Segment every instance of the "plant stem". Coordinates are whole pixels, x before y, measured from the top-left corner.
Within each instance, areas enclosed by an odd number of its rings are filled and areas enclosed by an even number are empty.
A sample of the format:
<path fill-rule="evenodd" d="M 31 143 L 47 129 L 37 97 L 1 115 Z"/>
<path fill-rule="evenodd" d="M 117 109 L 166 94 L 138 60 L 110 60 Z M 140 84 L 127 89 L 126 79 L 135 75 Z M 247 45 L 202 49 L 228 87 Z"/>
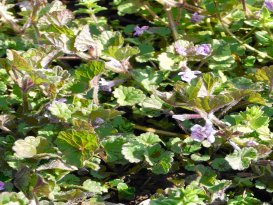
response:
<path fill-rule="evenodd" d="M 173 37 L 175 41 L 178 40 L 179 37 L 176 27 L 173 17 L 171 9 L 171 7 L 167 5 L 163 6 L 165 7 L 165 9 L 169 23 L 169 27 L 170 27 L 172 31 Z"/>
<path fill-rule="evenodd" d="M 147 2 L 143 2 L 143 8 L 148 11 L 151 16 L 153 16 L 153 18 L 157 20 L 163 24 L 165 25 L 167 23 L 163 21 L 151 8 L 150 4 Z"/>
<path fill-rule="evenodd" d="M 177 24 L 180 22 L 182 14 L 183 9 L 184 8 L 180 7 L 178 8 L 178 12 L 176 20 Z M 178 2 L 182 4 L 183 4 L 184 0 L 179 0 Z"/>
<path fill-rule="evenodd" d="M 98 25 L 99 23 L 97 18 L 94 13 L 93 15 L 92 13 L 91 17 L 96 24 Z M 102 26 L 98 26 L 99 31 L 102 32 L 104 31 L 104 28 Z"/>
<path fill-rule="evenodd" d="M 82 58 L 78 56 L 61 56 L 56 59 L 60 60 L 81 60 Z"/>
<path fill-rule="evenodd" d="M 187 136 L 188 135 L 177 133 L 172 132 L 161 130 L 160 130 L 153 128 L 143 126 L 139 125 L 136 125 L 135 123 L 135 129 L 142 130 L 142 131 L 151 132 L 156 134 L 168 136 L 172 137 L 179 136 L 182 138 L 186 138 Z"/>
<path fill-rule="evenodd" d="M 22 105 L 23 113 L 24 113 L 28 112 L 29 108 L 28 110 L 29 103 L 28 105 L 28 93 L 23 91 L 22 92 L 22 96 L 23 100 Z"/>
<path fill-rule="evenodd" d="M 96 105 L 99 105 L 99 100 L 98 96 L 99 88 L 99 83 L 100 75 L 95 76 L 91 81 L 90 84 L 91 86 L 89 87 L 93 87 L 93 100 Z"/>

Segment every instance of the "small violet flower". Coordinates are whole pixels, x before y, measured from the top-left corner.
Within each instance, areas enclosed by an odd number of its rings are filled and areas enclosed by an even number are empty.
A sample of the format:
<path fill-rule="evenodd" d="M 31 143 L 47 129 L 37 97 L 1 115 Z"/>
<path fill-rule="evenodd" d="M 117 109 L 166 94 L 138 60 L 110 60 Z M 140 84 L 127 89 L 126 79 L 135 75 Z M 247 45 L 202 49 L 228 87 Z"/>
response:
<path fill-rule="evenodd" d="M 211 143 L 215 142 L 215 136 L 214 136 L 216 132 L 213 127 L 212 123 L 210 121 L 206 121 L 206 123 L 204 127 L 201 126 L 197 124 L 192 127 L 191 130 L 191 138 L 196 141 L 201 142 L 205 140 L 209 140 L 207 141 Z"/>
<path fill-rule="evenodd" d="M 143 34 L 143 33 L 149 29 L 149 26 L 145 26 L 139 27 L 140 26 L 135 26 L 134 31 L 135 31 L 133 35 L 135 36 L 139 36 Z"/>
<path fill-rule="evenodd" d="M 97 128 L 101 126 L 99 125 L 101 125 L 105 122 L 102 118 L 98 117 L 97 117 L 92 124 L 93 124 L 94 128 Z"/>
<path fill-rule="evenodd" d="M 206 16 L 201 15 L 200 16 L 198 12 L 196 12 L 192 15 L 191 22 L 194 23 L 198 23 L 202 21 L 205 17 Z"/>
<path fill-rule="evenodd" d="M 4 190 L 5 187 L 5 183 L 1 181 L 0 182 L 0 191 Z"/>
<path fill-rule="evenodd" d="M 196 78 L 197 78 L 197 74 L 201 74 L 201 72 L 199 71 L 192 71 L 191 69 L 187 68 L 185 71 L 177 73 L 179 74 L 177 75 L 180 75 L 182 80 L 187 82 L 188 83 L 192 82 L 190 81 L 192 80 Z"/>
<path fill-rule="evenodd" d="M 111 58 L 111 60 L 107 62 L 106 63 L 107 66 L 112 67 L 116 67 L 121 68 L 122 66 L 122 64 L 120 63 L 121 62 L 113 58 Z"/>
<path fill-rule="evenodd" d="M 179 55 L 186 56 L 187 54 L 187 49 L 186 48 L 181 46 L 177 41 L 174 45 L 175 50 Z"/>
<path fill-rule="evenodd" d="M 255 141 L 248 141 L 247 144 L 248 147 L 250 147 L 258 145 L 259 144 Z"/>
<path fill-rule="evenodd" d="M 121 60 L 122 61 L 119 61 L 113 58 L 110 58 L 110 61 L 109 61 L 105 63 L 106 67 L 110 69 L 115 72 L 120 73 L 126 73 L 131 67 L 129 60 L 129 58 Z"/>
<path fill-rule="evenodd" d="M 99 83 L 101 90 L 109 92 L 112 92 L 112 87 L 116 86 L 115 85 L 115 81 L 107 81 L 103 78 L 101 78 L 99 82 Z"/>
<path fill-rule="evenodd" d="M 264 3 L 265 7 L 270 11 L 273 12 L 273 0 L 265 0 Z"/>
<path fill-rule="evenodd" d="M 197 55 L 200 55 L 207 56 L 211 54 L 211 46 L 208 44 L 202 44 L 198 46 L 197 46 L 195 50 Z"/>

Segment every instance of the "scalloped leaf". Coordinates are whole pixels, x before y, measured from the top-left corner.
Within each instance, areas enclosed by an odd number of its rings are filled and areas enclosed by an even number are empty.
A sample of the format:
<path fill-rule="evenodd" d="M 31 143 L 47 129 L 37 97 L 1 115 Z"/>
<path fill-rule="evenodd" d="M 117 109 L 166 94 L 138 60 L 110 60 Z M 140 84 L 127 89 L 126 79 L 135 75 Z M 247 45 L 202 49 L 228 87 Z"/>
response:
<path fill-rule="evenodd" d="M 114 96 L 117 100 L 117 103 L 122 106 L 126 106 L 128 105 L 132 106 L 136 104 L 141 103 L 146 97 L 144 93 L 140 90 L 133 87 L 129 87 L 119 86 L 120 87 L 116 88 L 114 92 L 113 91 Z"/>
<path fill-rule="evenodd" d="M 79 131 L 73 130 L 69 130 L 67 131 L 61 131 L 58 135 L 57 139 L 55 142 L 64 155 L 64 158 L 69 164 L 74 165 L 78 167 L 82 167 L 86 161 L 90 160 L 98 146 L 97 136 L 95 134 L 85 130 Z"/>
<path fill-rule="evenodd" d="M 53 151 L 49 146 L 47 139 L 43 137 L 38 136 L 38 137 L 29 136 L 24 139 L 20 139 L 15 142 L 13 147 L 12 148 L 15 153 L 16 156 L 20 158 L 36 158 L 43 157 L 49 155 Z"/>
<path fill-rule="evenodd" d="M 92 60 L 86 64 L 82 64 L 75 72 L 78 78 L 81 77 L 87 78 L 89 80 L 93 79 L 95 76 L 103 72 L 103 71 L 105 67 L 105 63 L 102 61 L 96 60 Z"/>
<path fill-rule="evenodd" d="M 256 160 L 258 156 L 257 150 L 251 147 L 246 147 L 241 150 L 235 150 L 234 153 L 230 154 L 225 157 L 225 160 L 228 161 L 229 165 L 235 170 L 242 170 L 247 169 L 250 165 L 252 160 Z"/>
<path fill-rule="evenodd" d="M 144 153 L 145 147 L 142 143 L 135 141 L 130 141 L 132 142 L 125 143 L 122 147 L 122 153 L 125 159 L 132 163 L 138 163 L 144 160 Z"/>
<path fill-rule="evenodd" d="M 21 56 L 17 51 L 13 50 L 7 50 L 7 54 L 8 58 L 12 63 L 12 66 L 19 70 L 25 71 L 27 72 L 31 72 L 33 69 L 29 62 L 22 57 Z"/>
<path fill-rule="evenodd" d="M 83 28 L 76 37 L 74 45 L 77 50 L 83 52 L 89 49 L 91 46 L 95 48 L 96 46 L 96 44 L 94 40 L 91 36 L 89 29 L 89 25 L 87 25 L 83 27 Z"/>

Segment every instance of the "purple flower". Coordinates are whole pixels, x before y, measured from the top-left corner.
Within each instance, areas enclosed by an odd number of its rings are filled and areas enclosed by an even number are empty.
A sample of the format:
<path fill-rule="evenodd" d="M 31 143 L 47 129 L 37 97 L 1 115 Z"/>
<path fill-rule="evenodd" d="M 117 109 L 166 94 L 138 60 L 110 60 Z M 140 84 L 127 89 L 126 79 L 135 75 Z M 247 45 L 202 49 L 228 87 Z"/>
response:
<path fill-rule="evenodd" d="M 119 67 L 117 68 L 122 67 L 122 64 L 120 63 L 121 62 L 113 58 L 111 58 L 111 60 L 107 62 L 106 61 L 106 66 L 107 64 L 110 68 L 110 66 L 113 67 Z"/>
<path fill-rule="evenodd" d="M 5 183 L 1 181 L 0 182 L 0 191 L 4 190 L 5 187 Z"/>
<path fill-rule="evenodd" d="M 64 103 L 68 101 L 66 100 L 68 99 L 62 98 L 59 99 L 54 101 L 60 103 Z"/>
<path fill-rule="evenodd" d="M 92 124 L 94 127 L 95 128 L 101 127 L 99 126 L 101 125 L 105 122 L 102 118 L 98 117 L 97 117 Z"/>
<path fill-rule="evenodd" d="M 176 51 L 179 55 L 186 56 L 187 54 L 187 49 L 184 47 L 179 44 L 181 43 L 176 42 L 174 45 L 174 47 Z"/>
<path fill-rule="evenodd" d="M 208 44 L 202 44 L 198 46 L 197 46 L 195 50 L 197 55 L 200 55 L 207 56 L 211 54 L 211 46 Z"/>
<path fill-rule="evenodd" d="M 139 36 L 143 34 L 143 33 L 149 29 L 149 26 L 145 26 L 139 27 L 140 26 L 135 26 L 134 31 L 135 31 L 133 35 L 135 36 Z"/>
<path fill-rule="evenodd" d="M 30 2 L 28 1 L 23 1 L 15 4 L 18 5 L 21 9 L 23 11 L 28 11 L 32 10 L 32 6 Z"/>
<path fill-rule="evenodd" d="M 188 82 L 186 83 L 190 83 L 192 79 L 193 79 L 197 78 L 197 74 L 201 74 L 201 72 L 199 71 L 192 71 L 191 69 L 187 68 L 185 71 L 177 73 L 179 74 L 177 75 L 180 75 L 182 80 Z"/>
<path fill-rule="evenodd" d="M 113 58 L 110 58 L 110 61 L 109 61 L 105 63 L 106 67 L 110 69 L 115 72 L 120 73 L 126 73 L 131 67 L 129 60 L 129 58 L 121 60 L 122 61 L 119 61 Z"/>
<path fill-rule="evenodd" d="M 260 19 L 262 12 L 262 10 L 260 10 L 255 12 L 254 11 L 254 16 L 256 19 Z"/>
<path fill-rule="evenodd" d="M 126 80 L 122 79 L 115 79 L 111 81 L 107 81 L 103 78 L 101 78 L 101 81 L 100 79 L 99 83 L 101 90 L 109 92 L 112 92 L 112 87 L 113 87 L 124 82 Z"/>
<path fill-rule="evenodd" d="M 203 118 L 198 114 L 184 114 L 180 115 L 172 115 L 172 119 L 173 118 L 177 120 L 183 121 L 191 119 L 196 119 Z"/>
<path fill-rule="evenodd" d="M 101 88 L 101 90 L 109 92 L 112 92 L 112 87 L 116 86 L 115 85 L 115 81 L 107 81 L 103 78 L 101 78 L 99 82 L 99 84 Z"/>
<path fill-rule="evenodd" d="M 265 0 L 264 3 L 265 7 L 270 11 L 273 12 L 273 0 Z"/>
<path fill-rule="evenodd" d="M 194 23 L 198 23 L 202 21 L 205 17 L 206 16 L 201 15 L 200 16 L 198 12 L 196 12 L 192 15 L 191 22 Z"/>
<path fill-rule="evenodd" d="M 258 145 L 259 144 L 255 141 L 248 141 L 247 144 L 248 147 L 250 147 Z"/>
<path fill-rule="evenodd" d="M 214 136 L 216 132 L 213 127 L 212 123 L 210 121 L 206 121 L 206 123 L 204 127 L 201 126 L 197 124 L 192 127 L 191 130 L 191 138 L 196 141 L 201 142 L 205 140 L 208 140 L 208 142 L 213 143 L 215 140 L 215 136 Z"/>

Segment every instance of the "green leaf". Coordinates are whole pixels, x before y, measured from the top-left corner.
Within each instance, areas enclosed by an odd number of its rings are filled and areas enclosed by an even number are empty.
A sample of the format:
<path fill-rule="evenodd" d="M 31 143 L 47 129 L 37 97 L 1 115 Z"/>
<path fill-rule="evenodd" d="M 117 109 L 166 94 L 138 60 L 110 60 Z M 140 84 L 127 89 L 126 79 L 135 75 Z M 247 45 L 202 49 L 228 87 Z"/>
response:
<path fill-rule="evenodd" d="M 141 63 L 146 62 L 147 62 L 152 59 L 155 53 L 154 50 L 153 46 L 146 44 L 140 44 L 139 46 L 140 52 L 138 56 L 136 58 L 137 61 Z"/>
<path fill-rule="evenodd" d="M 160 158 L 158 162 L 152 166 L 151 171 L 155 174 L 167 174 L 170 170 L 172 166 L 173 158 L 174 157 L 173 153 L 169 152 L 167 152 L 167 151 L 163 153 Z"/>
<path fill-rule="evenodd" d="M 196 99 L 198 96 L 198 94 L 202 86 L 202 82 L 199 78 L 195 84 L 195 82 L 191 83 L 189 87 L 187 87 L 186 91 L 185 89 L 185 94 L 187 94 L 187 99 L 188 101 Z"/>
<path fill-rule="evenodd" d="M 132 200 L 134 197 L 134 193 L 135 189 L 131 187 L 130 187 L 125 183 L 121 182 L 120 184 L 119 182 L 117 186 L 118 194 L 119 199 Z"/>
<path fill-rule="evenodd" d="M 128 105 L 132 106 L 141 102 L 146 98 L 145 94 L 140 90 L 133 87 L 129 87 L 119 86 L 118 89 L 117 87 L 113 93 L 115 98 L 117 98 L 117 100 L 118 104 L 122 106 L 126 106 Z"/>
<path fill-rule="evenodd" d="M 150 205 L 205 205 L 206 200 L 207 196 L 206 192 L 201 188 L 200 188 L 198 183 L 192 182 L 191 184 L 184 188 L 179 188 L 169 189 L 168 192 L 168 196 L 164 197 L 160 197 L 157 199 L 152 199 L 150 203 Z"/>
<path fill-rule="evenodd" d="M 15 142 L 13 147 L 12 148 L 15 153 L 16 156 L 20 158 L 38 158 L 44 156 L 48 153 L 52 152 L 52 150 L 49 146 L 47 139 L 43 137 L 37 137 L 29 136 L 24 139 L 20 139 Z"/>
<path fill-rule="evenodd" d="M 190 155 L 189 154 L 197 151 L 201 149 L 201 143 L 193 140 L 192 138 L 186 138 L 184 141 L 185 144 L 182 147 L 182 152 L 183 150 L 182 154 L 186 155 Z"/>
<path fill-rule="evenodd" d="M 29 62 L 28 62 L 22 57 L 21 56 L 17 51 L 12 50 L 8 50 L 7 53 L 8 58 L 12 63 L 12 67 L 13 65 L 16 69 L 28 72 L 31 72 L 33 69 L 30 64 Z"/>
<path fill-rule="evenodd" d="M 30 201 L 26 198 L 22 192 L 18 193 L 14 192 L 3 192 L 1 193 L 0 194 L 0 204 L 5 205 L 15 204 L 22 205 L 26 205 L 30 204 Z"/>
<path fill-rule="evenodd" d="M 93 60 L 86 64 L 82 64 L 75 72 L 78 78 L 81 77 L 87 78 L 89 80 L 93 79 L 95 76 L 103 72 L 103 71 L 105 67 L 105 63 L 102 61 L 97 60 Z"/>
<path fill-rule="evenodd" d="M 170 53 L 162 53 L 158 56 L 157 60 L 158 58 L 160 70 L 167 71 L 172 71 L 177 70 L 177 67 L 175 65 L 175 61 L 173 60 L 175 56 L 174 54 Z"/>
<path fill-rule="evenodd" d="M 169 171 L 172 165 L 174 155 L 173 153 L 168 151 L 163 151 L 165 150 L 161 148 L 160 144 L 155 144 L 145 149 L 147 150 L 145 153 L 145 159 L 152 167 L 151 166 L 151 171 L 156 174 L 167 174 Z"/>
<path fill-rule="evenodd" d="M 99 37 L 99 39 L 104 48 L 105 51 L 106 49 L 107 51 L 108 47 L 112 46 L 117 47 L 121 47 L 123 45 L 124 41 L 124 40 L 121 33 L 119 32 L 107 31 L 103 31 Z"/>
<path fill-rule="evenodd" d="M 182 152 L 183 141 L 179 138 L 178 137 L 174 138 L 171 138 L 167 144 L 168 148 L 173 152 L 177 154 L 181 154 Z"/>
<path fill-rule="evenodd" d="M 208 93 L 208 95 L 212 95 L 215 87 L 216 87 L 217 83 L 218 83 L 219 79 L 211 73 L 206 73 L 202 75 L 203 82 L 206 89 Z"/>
<path fill-rule="evenodd" d="M 102 183 L 94 181 L 93 181 L 89 179 L 83 182 L 83 188 L 89 192 L 97 194 L 102 194 L 107 192 L 109 190 L 104 186 L 100 184 Z"/>
<path fill-rule="evenodd" d="M 120 46 L 109 46 L 105 52 L 107 56 L 108 55 L 116 59 L 117 60 L 121 61 L 129 58 L 139 53 L 139 49 L 136 47 L 132 47 L 128 45 L 127 46 L 120 48 Z"/>
<path fill-rule="evenodd" d="M 228 201 L 228 205 L 253 205 L 262 204 L 260 200 L 251 196 L 253 195 L 250 193 L 246 193 L 246 195 L 240 195 L 235 197 L 235 198 Z"/>
<path fill-rule="evenodd" d="M 124 158 L 121 152 L 122 148 L 122 147 L 127 141 L 124 137 L 120 136 L 111 136 L 101 142 L 101 144 L 103 147 L 106 153 L 107 158 L 107 162 L 110 163 L 120 164 L 124 164 L 126 163 L 126 159 L 125 161 Z"/>
<path fill-rule="evenodd" d="M 250 165 L 252 160 L 254 160 L 254 162 L 257 158 L 257 150 L 251 147 L 247 147 L 240 150 L 235 150 L 234 153 L 230 154 L 225 157 L 225 160 L 227 160 L 229 164 L 232 168 L 232 169 L 237 170 L 242 170 L 247 169 Z"/>
<path fill-rule="evenodd" d="M 149 132 L 141 134 L 138 138 L 137 136 L 137 141 L 147 146 L 153 145 L 157 143 L 162 142 L 162 141 L 159 137 L 159 136 L 153 133 Z"/>
<path fill-rule="evenodd" d="M 45 36 L 51 44 L 62 51 L 67 54 L 73 54 L 74 46 L 74 40 L 70 37 L 62 33 L 63 34 L 56 33 L 58 34 L 54 33 L 50 32 L 52 33 L 47 33 Z"/>
<path fill-rule="evenodd" d="M 270 86 L 270 89 L 272 89 L 273 85 L 273 66 L 266 66 L 260 69 L 257 69 L 255 76 L 257 80 L 262 81 L 266 83 Z"/>
<path fill-rule="evenodd" d="M 227 171 L 231 169 L 231 167 L 230 167 L 228 162 L 223 158 L 215 158 L 212 162 L 211 166 L 213 166 L 211 167 L 219 171 Z"/>
<path fill-rule="evenodd" d="M 136 141 L 130 141 L 132 142 L 125 143 L 122 147 L 122 153 L 125 159 L 132 163 L 138 163 L 144 160 L 144 154 L 145 146 L 143 144 Z"/>
<path fill-rule="evenodd" d="M 153 69 L 147 68 L 149 69 L 134 69 L 133 71 L 133 75 L 132 75 L 134 79 L 142 85 L 146 90 L 151 91 L 152 91 L 158 88 L 163 79 L 163 74 L 160 72 L 154 71 Z"/>
<path fill-rule="evenodd" d="M 191 159 L 197 162 L 207 161 L 211 158 L 210 157 L 209 155 L 204 155 L 192 154 L 191 157 Z"/>
<path fill-rule="evenodd" d="M 155 109 L 159 110 L 162 109 L 162 108 L 164 101 L 162 101 L 159 97 L 155 95 L 151 95 L 151 97 L 147 98 L 145 98 L 145 99 L 141 105 L 142 105 L 142 107 L 146 108 Z"/>
<path fill-rule="evenodd" d="M 89 132 L 84 130 L 84 131 L 69 130 L 67 131 L 61 131 L 58 136 L 56 141 L 55 141 L 58 146 L 58 147 L 62 152 L 64 154 L 64 158 L 69 164 L 74 165 L 78 167 L 80 167 L 84 166 L 85 162 L 86 161 L 90 160 L 98 146 L 97 138 L 95 134 Z"/>
<path fill-rule="evenodd" d="M 126 14 L 132 14 L 137 12 L 141 7 L 141 5 L 139 1 L 135 0 L 124 0 L 126 1 L 122 1 L 122 3 L 118 5 L 117 10 L 118 8 L 118 13 L 121 17 L 122 16 Z"/>
<path fill-rule="evenodd" d="M 202 184 L 209 187 L 214 185 L 215 184 L 217 175 L 215 171 L 214 171 L 209 167 L 207 167 L 203 165 L 197 165 L 196 167 L 196 171 L 198 175 L 197 181 Z"/>
<path fill-rule="evenodd" d="M 236 63 L 233 57 L 231 52 L 230 43 L 227 42 L 223 40 L 218 40 L 214 39 L 212 43 L 212 47 L 213 53 L 212 57 L 209 60 L 209 68 L 215 70 L 229 70 L 233 69 L 236 65 Z"/>
<path fill-rule="evenodd" d="M 28 60 L 30 64 L 33 68 L 47 68 L 48 65 L 59 56 L 61 55 L 61 51 L 53 46 L 51 45 L 44 45 L 37 48 L 32 48 L 26 51 L 23 56 L 28 59 Z"/>
<path fill-rule="evenodd" d="M 71 118 L 72 112 L 69 108 L 69 107 L 66 103 L 60 102 L 53 102 L 48 109 L 51 113 L 53 115 L 54 115 L 59 118 L 65 121 L 67 121 Z"/>
<path fill-rule="evenodd" d="M 74 45 L 77 50 L 83 52 L 87 50 L 91 47 L 96 48 L 96 44 L 92 37 L 91 36 L 88 25 L 84 26 L 82 30 L 81 30 L 77 36 L 76 36 Z"/>

